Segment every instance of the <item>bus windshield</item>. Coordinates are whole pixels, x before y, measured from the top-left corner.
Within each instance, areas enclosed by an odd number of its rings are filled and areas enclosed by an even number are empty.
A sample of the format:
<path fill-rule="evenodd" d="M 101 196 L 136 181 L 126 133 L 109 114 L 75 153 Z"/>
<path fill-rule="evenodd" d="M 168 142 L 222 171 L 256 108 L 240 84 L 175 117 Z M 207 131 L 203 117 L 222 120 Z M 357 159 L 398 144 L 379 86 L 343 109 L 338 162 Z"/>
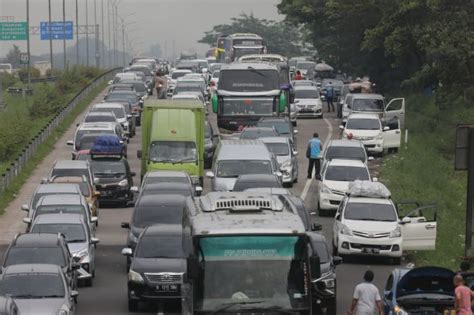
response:
<path fill-rule="evenodd" d="M 204 237 L 199 240 L 200 252 L 201 254 L 196 306 L 199 311 L 215 312 L 227 305 L 236 303 L 236 311 L 239 307 L 237 301 L 242 300 L 256 303 L 251 308 L 256 310 L 275 307 L 285 310 L 303 309 L 308 306 L 307 294 L 305 292 L 303 254 L 304 256 L 304 242 L 297 236 L 239 236 Z M 227 307 L 228 312 L 234 310 Z"/>
<path fill-rule="evenodd" d="M 275 99 L 273 98 L 224 98 L 222 104 L 223 108 L 222 115 L 238 116 L 257 115 L 261 116 L 263 115 L 270 116 L 274 113 Z"/>
<path fill-rule="evenodd" d="M 267 69 L 263 70 L 255 69 L 250 67 L 248 70 L 221 70 L 219 84 L 219 89 L 228 91 L 239 92 L 258 92 L 275 90 L 279 90 L 279 73 L 276 69 L 272 70 Z"/>

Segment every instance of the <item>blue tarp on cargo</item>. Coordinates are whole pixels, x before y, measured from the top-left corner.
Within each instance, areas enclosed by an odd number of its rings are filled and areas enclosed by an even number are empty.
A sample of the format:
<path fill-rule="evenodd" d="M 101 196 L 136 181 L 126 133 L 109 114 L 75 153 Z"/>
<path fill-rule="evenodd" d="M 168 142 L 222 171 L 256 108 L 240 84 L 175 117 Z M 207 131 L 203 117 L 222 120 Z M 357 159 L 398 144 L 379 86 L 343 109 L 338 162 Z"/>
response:
<path fill-rule="evenodd" d="M 123 150 L 123 145 L 120 140 L 118 136 L 114 135 L 104 135 L 96 138 L 96 139 L 90 150 L 90 154 L 122 154 Z"/>

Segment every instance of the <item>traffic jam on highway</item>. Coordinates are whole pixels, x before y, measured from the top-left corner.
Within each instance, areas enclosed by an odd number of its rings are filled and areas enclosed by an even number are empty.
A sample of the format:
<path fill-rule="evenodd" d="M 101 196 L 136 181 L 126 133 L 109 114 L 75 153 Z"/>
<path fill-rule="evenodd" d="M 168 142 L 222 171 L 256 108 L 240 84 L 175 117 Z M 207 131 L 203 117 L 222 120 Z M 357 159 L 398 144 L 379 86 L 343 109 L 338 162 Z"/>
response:
<path fill-rule="evenodd" d="M 428 205 L 398 203 L 391 199 L 390 189 L 375 178 L 373 163 L 400 150 L 405 118 L 405 99 L 400 97 L 389 101 L 382 95 L 374 93 L 374 86 L 368 78 L 350 79 L 322 61 L 307 57 L 287 57 L 268 53 L 263 38 L 255 34 L 239 33 L 219 38 L 215 52 L 200 60 L 196 54 L 183 52 L 177 60 L 167 61 L 151 57 L 136 57 L 110 81 L 101 100 L 96 99 L 81 117 L 68 141 L 57 145 L 70 148 L 70 159 L 57 159 L 23 206 L 25 230 L 14 237 L 5 252 L 0 280 L 0 314 L 80 314 L 82 290 L 89 299 L 110 290 L 105 282 L 117 279 L 112 286 L 123 288 L 111 299 L 126 302 L 120 312 L 94 311 L 100 305 L 91 305 L 83 314 L 110 314 L 144 312 L 157 305 L 174 304 L 173 312 L 187 314 L 342 314 L 351 306 L 337 298 L 337 290 L 344 290 L 338 270 L 361 256 L 370 263 L 383 257 L 383 265 L 395 265 L 385 274 L 382 301 L 384 314 L 440 314 L 454 307 L 453 271 L 437 267 L 400 267 L 405 251 L 435 249 L 437 225 L 435 207 Z M 105 255 L 101 243 L 114 228 L 119 228 L 119 245 Z M 120 271 L 101 282 L 100 276 L 116 268 L 118 259 L 107 265 L 104 256 L 121 254 Z"/>

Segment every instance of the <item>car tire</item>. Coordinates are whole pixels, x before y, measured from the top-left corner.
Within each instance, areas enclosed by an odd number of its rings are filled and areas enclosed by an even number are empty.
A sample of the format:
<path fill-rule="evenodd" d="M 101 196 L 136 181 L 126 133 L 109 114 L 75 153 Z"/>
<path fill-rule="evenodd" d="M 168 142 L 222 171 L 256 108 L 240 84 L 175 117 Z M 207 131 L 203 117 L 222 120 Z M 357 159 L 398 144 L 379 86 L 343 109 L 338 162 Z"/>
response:
<path fill-rule="evenodd" d="M 128 301 L 128 308 L 129 312 L 134 312 L 138 311 L 139 305 L 138 306 L 139 302 L 140 301 L 134 300 L 129 298 Z"/>

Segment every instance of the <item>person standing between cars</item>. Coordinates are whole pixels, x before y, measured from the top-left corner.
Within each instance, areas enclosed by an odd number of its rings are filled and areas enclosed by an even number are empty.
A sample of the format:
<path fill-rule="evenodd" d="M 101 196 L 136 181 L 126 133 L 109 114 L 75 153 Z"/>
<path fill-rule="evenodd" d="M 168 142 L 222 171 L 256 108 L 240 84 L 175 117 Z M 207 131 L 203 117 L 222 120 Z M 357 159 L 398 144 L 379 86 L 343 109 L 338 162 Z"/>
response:
<path fill-rule="evenodd" d="M 308 173 L 307 179 L 311 179 L 312 178 L 313 168 L 315 168 L 315 175 L 316 179 L 320 179 L 320 158 L 322 149 L 322 145 L 317 132 L 313 133 L 313 138 L 309 140 L 306 155 L 309 160 Z"/>
<path fill-rule="evenodd" d="M 326 86 L 325 88 L 326 92 L 326 99 L 328 108 L 328 112 L 331 112 L 331 108 L 333 112 L 335 111 L 333 102 L 334 92 L 334 88 L 331 81 Z"/>
<path fill-rule="evenodd" d="M 155 83 L 155 87 L 157 94 L 157 98 L 160 99 L 164 99 L 166 98 L 167 82 L 166 78 L 163 75 L 162 71 L 160 69 L 157 73 Z"/>
<path fill-rule="evenodd" d="M 379 315 L 383 315 L 383 309 L 380 294 L 378 288 L 372 283 L 374 278 L 374 274 L 371 270 L 367 270 L 364 275 L 364 282 L 357 285 L 355 289 L 351 306 L 350 310 L 346 313 L 349 315 L 373 315 L 375 312 Z"/>
<path fill-rule="evenodd" d="M 464 281 L 462 275 L 459 274 L 454 277 L 453 281 L 455 288 L 455 310 L 457 315 L 472 315 L 471 305 L 471 301 L 474 296 L 474 294 L 471 289 L 464 285 Z"/>
<path fill-rule="evenodd" d="M 294 80 L 303 80 L 303 78 L 300 70 L 297 70 L 296 73 Z"/>

